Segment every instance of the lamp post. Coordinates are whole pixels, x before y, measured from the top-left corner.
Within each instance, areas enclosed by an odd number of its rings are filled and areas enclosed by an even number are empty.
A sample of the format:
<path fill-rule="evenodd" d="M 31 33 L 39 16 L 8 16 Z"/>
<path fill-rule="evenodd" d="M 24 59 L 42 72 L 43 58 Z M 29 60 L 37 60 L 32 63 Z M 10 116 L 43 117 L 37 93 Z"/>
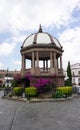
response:
<path fill-rule="evenodd" d="M 6 78 L 7 88 L 9 84 L 8 75 L 8 67 L 6 73 L 7 80 Z"/>
<path fill-rule="evenodd" d="M 7 96 L 9 92 L 8 88 L 9 90 L 8 86 L 9 82 L 8 77 L 8 69 L 7 67 L 6 74 L 6 78 L 5 76 L 6 79 L 4 91 L 4 96 Z"/>

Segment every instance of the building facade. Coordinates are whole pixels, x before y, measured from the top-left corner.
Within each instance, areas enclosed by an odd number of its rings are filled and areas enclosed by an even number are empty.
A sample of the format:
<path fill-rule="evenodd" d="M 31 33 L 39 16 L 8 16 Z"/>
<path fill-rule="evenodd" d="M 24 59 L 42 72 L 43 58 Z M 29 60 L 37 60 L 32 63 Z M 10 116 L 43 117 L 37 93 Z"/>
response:
<path fill-rule="evenodd" d="M 80 63 L 75 63 L 77 64 L 73 64 L 71 67 L 72 77 L 72 81 L 73 85 L 80 86 Z"/>
<path fill-rule="evenodd" d="M 22 58 L 22 63 L 21 72 L 22 76 L 26 74 L 27 73 L 29 73 L 37 79 L 41 78 L 39 77 L 46 78 L 51 78 L 53 83 L 54 82 L 56 81 L 56 86 L 64 86 L 64 77 L 62 63 L 62 57 L 63 49 L 60 43 L 56 38 L 52 36 L 48 33 L 47 32 L 43 32 L 41 25 L 40 25 L 39 29 L 37 33 L 32 34 L 25 39 L 21 47 L 21 50 L 20 50 Z M 30 64 L 27 69 L 27 67 L 26 67 L 29 60 Z M 32 82 L 34 81 L 29 81 Z"/>
<path fill-rule="evenodd" d="M 80 63 L 76 63 L 76 64 L 71 65 L 71 69 L 72 79 L 72 85 L 75 86 L 79 86 L 80 84 Z M 67 71 L 64 71 L 65 79 L 65 81 L 68 77 L 67 76 Z"/>
<path fill-rule="evenodd" d="M 13 80 L 15 76 L 20 75 L 21 72 L 19 71 L 14 70 L 16 71 L 3 70 L 0 70 L 0 87 L 4 85 L 7 86 L 11 86 L 12 80 Z"/>

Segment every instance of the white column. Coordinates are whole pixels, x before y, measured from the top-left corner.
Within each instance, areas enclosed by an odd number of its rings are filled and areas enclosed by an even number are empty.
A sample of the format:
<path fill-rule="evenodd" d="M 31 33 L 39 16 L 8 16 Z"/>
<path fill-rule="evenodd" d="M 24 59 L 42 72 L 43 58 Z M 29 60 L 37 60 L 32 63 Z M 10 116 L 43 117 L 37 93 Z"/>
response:
<path fill-rule="evenodd" d="M 56 60 L 56 53 L 54 51 L 54 67 L 57 67 Z"/>
<path fill-rule="evenodd" d="M 35 60 L 34 59 L 34 52 L 32 52 L 32 68 L 34 68 L 34 64 Z"/>
<path fill-rule="evenodd" d="M 48 60 L 46 60 L 46 68 L 48 72 Z"/>
<path fill-rule="evenodd" d="M 56 60 L 57 68 L 59 68 L 59 66 L 58 59 L 59 61 L 58 57 Z"/>
<path fill-rule="evenodd" d="M 37 67 L 39 67 L 39 56 L 37 51 L 36 53 L 36 57 L 37 63 Z"/>
<path fill-rule="evenodd" d="M 25 55 L 22 55 L 22 69 L 25 69 L 26 64 L 25 63 Z"/>
<path fill-rule="evenodd" d="M 60 69 L 62 69 L 62 54 L 60 57 Z"/>
<path fill-rule="evenodd" d="M 45 70 L 45 60 L 43 60 L 43 70 Z"/>
<path fill-rule="evenodd" d="M 50 68 L 54 67 L 53 66 L 52 57 L 52 50 L 50 53 Z"/>
<path fill-rule="evenodd" d="M 24 75 L 26 66 L 25 59 L 25 55 L 22 55 L 22 64 L 21 71 L 22 75 Z"/>

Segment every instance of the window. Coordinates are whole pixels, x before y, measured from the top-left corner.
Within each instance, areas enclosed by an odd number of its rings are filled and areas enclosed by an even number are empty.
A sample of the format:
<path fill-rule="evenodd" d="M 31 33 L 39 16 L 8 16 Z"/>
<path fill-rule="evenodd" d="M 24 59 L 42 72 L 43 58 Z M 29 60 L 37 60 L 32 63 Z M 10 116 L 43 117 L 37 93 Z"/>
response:
<path fill-rule="evenodd" d="M 75 78 L 73 78 L 73 83 L 75 83 Z"/>
<path fill-rule="evenodd" d="M 2 78 L 2 74 L 0 74 L 0 78 Z"/>
<path fill-rule="evenodd" d="M 74 75 L 74 70 L 72 73 L 73 77 Z"/>

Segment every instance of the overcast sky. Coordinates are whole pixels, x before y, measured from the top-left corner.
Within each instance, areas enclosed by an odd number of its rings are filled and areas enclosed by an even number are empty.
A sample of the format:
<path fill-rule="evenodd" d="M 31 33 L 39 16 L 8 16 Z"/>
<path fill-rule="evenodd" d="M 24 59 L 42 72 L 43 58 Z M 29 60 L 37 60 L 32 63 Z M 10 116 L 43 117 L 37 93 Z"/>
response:
<path fill-rule="evenodd" d="M 9 68 L 9 70 L 16 70 L 14 69 L 20 70 L 21 68 L 21 58 L 20 49 L 22 44 L 24 40 L 28 35 L 32 33 L 37 32 L 40 24 L 42 25 L 43 31 L 45 31 L 49 33 L 58 39 L 63 47 L 64 52 L 63 55 L 63 68 L 66 69 L 69 60 L 71 64 L 80 63 L 80 0 L 0 0 L 0 69 L 5 69 Z"/>

